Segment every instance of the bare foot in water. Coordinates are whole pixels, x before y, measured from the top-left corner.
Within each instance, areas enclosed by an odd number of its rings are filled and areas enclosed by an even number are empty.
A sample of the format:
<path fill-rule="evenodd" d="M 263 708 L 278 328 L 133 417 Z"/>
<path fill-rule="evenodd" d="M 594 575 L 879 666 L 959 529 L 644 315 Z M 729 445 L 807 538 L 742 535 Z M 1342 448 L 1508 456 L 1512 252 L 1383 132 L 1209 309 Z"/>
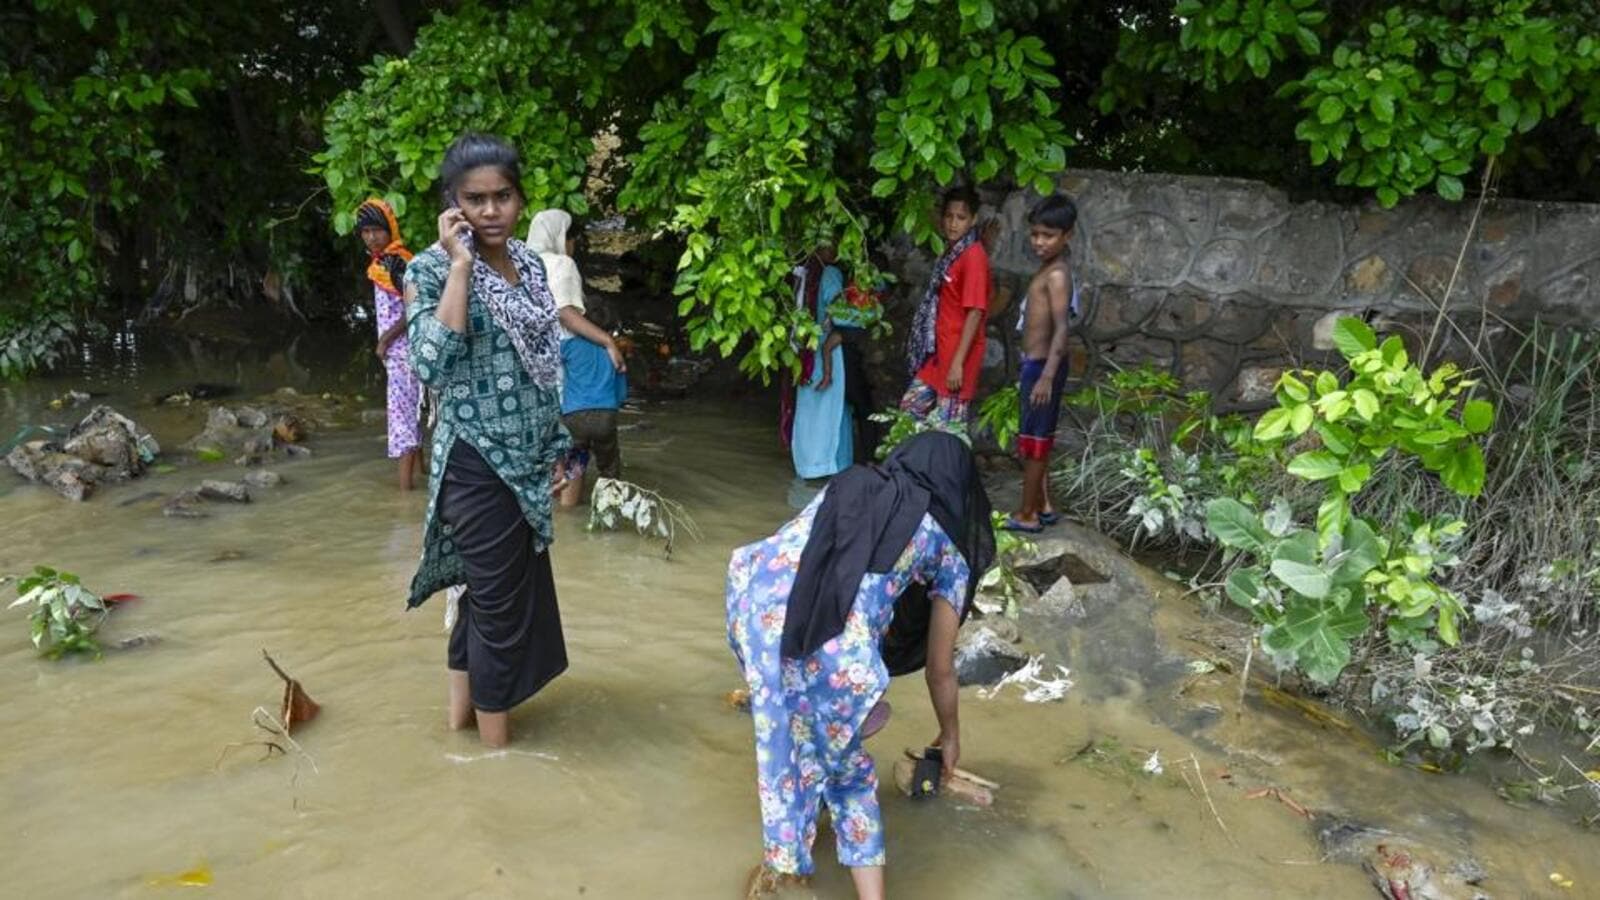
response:
<path fill-rule="evenodd" d="M 762 900 L 776 896 L 779 892 L 792 888 L 804 888 L 810 885 L 810 877 L 801 875 L 777 872 L 761 862 L 754 867 L 747 878 L 745 900 Z"/>

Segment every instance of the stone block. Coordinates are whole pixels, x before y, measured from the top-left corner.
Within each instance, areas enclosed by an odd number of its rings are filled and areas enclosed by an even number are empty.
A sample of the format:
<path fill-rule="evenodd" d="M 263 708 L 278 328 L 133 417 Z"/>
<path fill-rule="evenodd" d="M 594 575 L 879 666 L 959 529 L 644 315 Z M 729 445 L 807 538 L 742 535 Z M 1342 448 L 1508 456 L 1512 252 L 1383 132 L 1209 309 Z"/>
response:
<path fill-rule="evenodd" d="M 1442 300 L 1456 265 L 1455 258 L 1438 254 L 1427 254 L 1414 258 L 1407 268 L 1408 288 L 1414 292 L 1419 289 L 1436 303 Z M 1462 283 L 1458 279 L 1457 286 Z"/>
<path fill-rule="evenodd" d="M 1270 296 L 1291 297 L 1309 297 L 1330 290 L 1342 272 L 1344 252 L 1342 226 L 1337 214 L 1308 203 L 1294 209 L 1281 226 L 1264 234 L 1256 253 L 1259 264 L 1254 279 L 1257 292 Z"/>
<path fill-rule="evenodd" d="M 1118 285 L 1107 285 L 1099 290 L 1093 306 L 1093 313 L 1085 328 L 1087 334 L 1095 338 L 1108 338 L 1127 334 L 1141 327 L 1165 296 L 1165 291 L 1150 289 L 1131 289 Z"/>
<path fill-rule="evenodd" d="M 1181 369 L 1179 376 L 1185 387 L 1191 390 L 1203 390 L 1215 393 L 1233 380 L 1236 366 L 1233 348 L 1225 344 L 1204 339 L 1185 342 L 1180 352 Z"/>
<path fill-rule="evenodd" d="M 1197 287 L 1221 293 L 1229 293 L 1246 286 L 1255 267 L 1254 256 L 1247 242 L 1234 238 L 1217 238 L 1201 247 L 1187 279 Z"/>
<path fill-rule="evenodd" d="M 1207 336 L 1223 342 L 1244 345 L 1256 340 L 1272 324 L 1273 310 L 1263 302 L 1229 297 L 1219 300 L 1213 306 L 1206 331 Z"/>
<path fill-rule="evenodd" d="M 1392 281 L 1392 272 L 1383 257 L 1377 254 L 1371 254 L 1358 261 L 1346 269 L 1345 282 L 1346 290 L 1350 293 L 1370 295 L 1377 294 L 1388 290 Z"/>
<path fill-rule="evenodd" d="M 1500 309 L 1504 309 L 1516 303 L 1523 296 L 1523 278 L 1527 270 L 1528 262 L 1526 254 L 1518 253 L 1496 271 L 1489 275 L 1484 284 L 1487 302 Z"/>
<path fill-rule="evenodd" d="M 1198 336 L 1210 315 L 1210 304 L 1202 297 L 1193 292 L 1166 292 L 1153 315 L 1144 323 L 1143 331 L 1150 336 L 1186 340 Z"/>
<path fill-rule="evenodd" d="M 1252 190 L 1248 189 L 1224 190 L 1217 201 L 1217 226 L 1219 230 L 1253 234 L 1281 220 L 1284 215 L 1284 205 L 1282 196 L 1265 188 Z"/>
<path fill-rule="evenodd" d="M 1182 225 L 1168 216 L 1153 212 L 1138 211 L 1130 213 L 1099 226 L 1093 237 L 1093 269 L 1113 282 L 1136 285 L 1165 285 L 1174 283 L 1187 267 L 1191 253 L 1191 244 Z"/>
<path fill-rule="evenodd" d="M 1240 370 L 1234 384 L 1234 396 L 1241 403 L 1255 404 L 1272 400 L 1275 395 L 1275 387 L 1284 370 L 1281 366 L 1248 366 Z"/>

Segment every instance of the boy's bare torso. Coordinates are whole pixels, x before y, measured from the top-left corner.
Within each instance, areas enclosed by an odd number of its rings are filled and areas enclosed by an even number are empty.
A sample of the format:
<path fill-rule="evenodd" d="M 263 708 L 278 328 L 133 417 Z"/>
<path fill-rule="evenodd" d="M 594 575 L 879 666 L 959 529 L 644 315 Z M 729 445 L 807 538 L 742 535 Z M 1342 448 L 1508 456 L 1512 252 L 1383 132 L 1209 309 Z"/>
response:
<path fill-rule="evenodd" d="M 1070 266 L 1067 257 L 1063 255 L 1044 265 L 1032 277 L 1030 281 L 1022 334 L 1022 349 L 1025 356 L 1031 359 L 1043 359 L 1047 357 L 1054 332 L 1050 293 L 1051 280 L 1054 280 L 1063 303 L 1070 302 L 1071 284 Z"/>

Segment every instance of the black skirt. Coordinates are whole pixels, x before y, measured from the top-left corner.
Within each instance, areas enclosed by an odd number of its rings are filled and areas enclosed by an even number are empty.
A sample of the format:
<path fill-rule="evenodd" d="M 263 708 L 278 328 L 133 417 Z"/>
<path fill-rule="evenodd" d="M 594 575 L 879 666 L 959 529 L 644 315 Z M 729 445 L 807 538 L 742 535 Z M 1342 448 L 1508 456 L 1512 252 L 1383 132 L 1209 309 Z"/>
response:
<path fill-rule="evenodd" d="M 483 712 L 504 712 L 528 699 L 568 666 L 549 554 L 535 551 L 533 533 L 514 494 L 468 442 L 457 439 L 449 453 L 438 500 L 441 517 L 466 568 L 467 584 L 449 640 L 448 665 L 452 670 L 467 671 L 472 705 Z"/>

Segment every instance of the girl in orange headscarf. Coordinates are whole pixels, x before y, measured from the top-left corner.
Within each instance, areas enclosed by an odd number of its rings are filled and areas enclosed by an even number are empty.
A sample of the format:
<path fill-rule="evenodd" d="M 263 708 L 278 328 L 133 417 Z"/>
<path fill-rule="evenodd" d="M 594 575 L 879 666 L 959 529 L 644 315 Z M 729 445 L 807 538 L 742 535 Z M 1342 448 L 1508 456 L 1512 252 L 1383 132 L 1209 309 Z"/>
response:
<path fill-rule="evenodd" d="M 402 490 L 411 490 L 421 469 L 420 450 L 421 386 L 409 364 L 409 348 L 405 333 L 404 272 L 413 254 L 404 246 L 394 212 L 383 199 L 372 198 L 363 202 L 357 211 L 357 229 L 370 254 L 367 276 L 374 286 L 374 300 L 379 337 L 376 352 L 384 364 L 387 376 L 388 457 L 399 460 L 399 479 Z"/>

